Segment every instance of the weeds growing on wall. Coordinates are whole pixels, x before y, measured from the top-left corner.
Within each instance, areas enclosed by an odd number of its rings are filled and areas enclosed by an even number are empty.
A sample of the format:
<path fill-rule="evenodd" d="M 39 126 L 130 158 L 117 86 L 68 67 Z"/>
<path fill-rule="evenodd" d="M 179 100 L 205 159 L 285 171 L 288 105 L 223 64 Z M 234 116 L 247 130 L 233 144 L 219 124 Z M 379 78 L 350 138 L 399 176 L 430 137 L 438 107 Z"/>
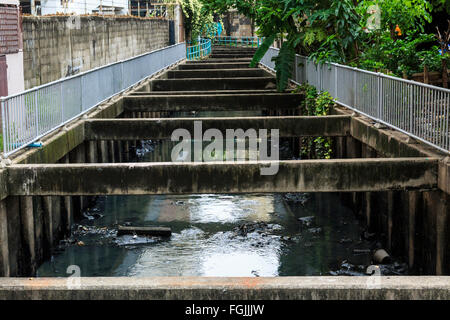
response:
<path fill-rule="evenodd" d="M 331 96 L 327 91 L 318 93 L 315 87 L 308 84 L 304 84 L 295 88 L 294 92 L 303 93 L 305 97 L 300 107 L 301 109 L 301 114 L 307 116 L 324 116 L 329 114 L 331 108 L 334 104 L 333 98 Z M 304 137 L 301 142 L 301 154 L 302 158 L 311 159 L 330 159 L 332 155 L 332 142 L 331 138 L 321 137 Z"/>

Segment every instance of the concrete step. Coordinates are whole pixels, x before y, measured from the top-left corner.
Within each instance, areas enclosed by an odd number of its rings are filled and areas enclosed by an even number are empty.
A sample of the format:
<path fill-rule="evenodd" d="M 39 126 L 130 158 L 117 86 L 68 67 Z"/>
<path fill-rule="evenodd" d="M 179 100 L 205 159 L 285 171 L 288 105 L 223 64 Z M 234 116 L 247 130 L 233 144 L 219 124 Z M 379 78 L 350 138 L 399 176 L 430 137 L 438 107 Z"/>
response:
<path fill-rule="evenodd" d="M 218 48 L 214 47 L 213 46 L 212 51 L 223 52 L 256 52 L 256 49 L 248 48 L 239 48 L 235 47 L 223 48 Z"/>
<path fill-rule="evenodd" d="M 221 53 L 223 54 L 216 54 L 212 53 L 210 57 L 212 59 L 220 59 L 225 58 L 230 59 L 249 58 L 253 58 L 253 54 L 244 54 L 238 53 L 234 54 L 234 53 L 227 54 Z"/>
<path fill-rule="evenodd" d="M 202 95 L 221 94 L 219 95 L 228 94 L 254 94 L 275 93 L 279 93 L 274 89 L 270 90 L 227 90 L 205 91 L 141 91 L 131 92 L 129 96 L 155 95 L 160 95 L 158 96 L 165 95 Z M 286 93 L 290 93 L 287 90 Z"/>
<path fill-rule="evenodd" d="M 346 136 L 350 130 L 351 116 L 326 116 L 316 117 L 294 116 L 285 116 L 279 117 L 275 116 L 229 117 L 201 117 L 153 118 L 125 119 L 103 119 L 87 120 L 85 123 L 85 140 L 151 140 L 168 139 L 176 129 L 182 128 L 187 130 L 193 134 L 196 121 L 201 121 L 203 131 L 210 129 L 217 129 L 225 136 L 227 129 L 242 129 L 246 132 L 249 128 L 254 130 L 275 128 L 279 130 L 280 137 L 319 136 Z M 134 229 L 128 229 L 130 232 Z"/>
<path fill-rule="evenodd" d="M 292 109 L 298 109 L 303 98 L 302 94 L 281 93 L 247 94 L 220 94 L 214 92 L 210 94 L 194 95 L 140 95 L 124 97 L 124 111 L 141 112 L 166 111 L 242 111 L 265 110 Z"/>
<path fill-rule="evenodd" d="M 262 69 L 252 68 L 248 68 L 244 69 L 233 69 L 223 70 L 217 69 L 207 70 L 209 69 L 201 70 L 176 70 L 167 72 L 168 79 L 177 79 L 200 78 L 212 78 L 210 79 L 219 78 L 223 78 L 246 77 L 260 77 L 269 76 L 269 74 Z"/>
<path fill-rule="evenodd" d="M 149 85 L 151 91 L 181 91 L 204 90 L 208 91 L 213 90 L 243 90 L 266 89 L 276 89 L 276 82 L 274 77 L 246 77 L 244 78 L 217 78 L 213 80 L 207 78 L 191 79 L 187 82 L 186 79 L 160 79 L 152 80 Z"/>
<path fill-rule="evenodd" d="M 256 51 L 256 49 L 238 48 L 214 48 L 213 46 L 212 51 L 212 52 L 227 53 L 233 53 L 231 52 L 238 53 L 255 53 Z"/>
<path fill-rule="evenodd" d="M 193 64 L 189 63 L 179 65 L 177 69 L 180 70 L 188 70 L 207 69 L 220 69 L 224 70 L 228 69 L 247 68 L 249 67 L 249 63 L 247 62 L 224 63 L 211 63 L 203 62 L 205 63 L 201 63 Z"/>
<path fill-rule="evenodd" d="M 235 46 L 217 45 L 213 45 L 212 48 L 214 50 L 252 50 L 256 51 L 257 49 L 255 45 L 254 47 L 248 46 Z"/>
<path fill-rule="evenodd" d="M 245 62 L 250 63 L 252 60 L 252 58 L 207 58 L 207 59 L 195 61 L 187 61 L 186 64 L 194 64 L 213 63 L 234 63 Z"/>

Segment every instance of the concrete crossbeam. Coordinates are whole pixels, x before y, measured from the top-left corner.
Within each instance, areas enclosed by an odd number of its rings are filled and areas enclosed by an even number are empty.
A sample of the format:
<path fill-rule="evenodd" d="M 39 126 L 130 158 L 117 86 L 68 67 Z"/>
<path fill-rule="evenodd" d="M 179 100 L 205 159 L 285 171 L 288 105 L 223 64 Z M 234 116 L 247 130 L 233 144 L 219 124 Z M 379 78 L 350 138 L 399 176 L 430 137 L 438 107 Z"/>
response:
<path fill-rule="evenodd" d="M 249 64 L 252 60 L 252 58 L 238 58 L 234 59 L 230 58 L 210 58 L 206 60 L 196 61 L 187 61 L 186 64 L 195 64 L 214 63 L 233 63 L 246 62 Z"/>
<path fill-rule="evenodd" d="M 393 159 L 378 158 L 370 159 L 318 160 L 292 161 L 225 162 L 189 163 L 125 163 L 103 164 L 53 164 L 13 165 L 8 168 L 9 191 L 10 195 L 130 195 L 163 194 L 242 193 L 328 192 L 355 192 L 415 189 L 433 189 L 437 187 L 438 159 L 422 158 L 403 158 Z M 278 166 L 278 173 L 274 175 L 261 175 L 261 169 Z"/>
<path fill-rule="evenodd" d="M 223 69 L 221 70 L 229 69 L 246 68 L 250 67 L 248 62 L 218 63 L 213 63 L 203 62 L 205 63 L 200 63 L 194 64 L 190 63 L 182 64 L 177 67 L 178 70 L 186 70 L 205 69 Z"/>
<path fill-rule="evenodd" d="M 279 93 L 275 90 L 217 90 L 212 92 L 210 91 L 137 91 L 130 93 L 130 96 L 145 95 L 205 95 L 209 95 L 213 93 L 216 94 L 265 94 L 269 93 L 274 94 Z"/>
<path fill-rule="evenodd" d="M 88 140 L 129 140 L 162 139 L 170 138 L 174 130 L 181 128 L 186 129 L 194 136 L 194 121 L 200 121 L 201 123 L 203 132 L 211 128 L 220 130 L 225 137 L 225 129 L 241 129 L 245 130 L 252 129 L 268 129 L 269 135 L 271 129 L 278 129 L 280 137 L 321 136 L 345 136 L 349 133 L 351 116 L 331 116 L 317 117 L 287 116 L 285 117 L 244 117 L 222 118 L 193 118 L 139 119 L 105 119 L 87 120 L 85 123 L 85 138 Z"/>
<path fill-rule="evenodd" d="M 124 110 L 134 112 L 167 111 L 238 111 L 292 109 L 295 109 L 299 107 L 303 97 L 301 94 L 292 94 L 275 93 L 271 94 L 214 94 L 192 95 L 178 95 L 174 96 L 160 95 L 154 95 L 144 96 L 146 95 L 124 97 Z"/>
<path fill-rule="evenodd" d="M 230 47 L 232 46 L 223 47 L 213 46 L 212 48 L 212 52 L 221 52 L 230 53 L 234 52 L 239 53 L 245 52 L 246 53 L 252 53 L 256 52 L 257 48 L 255 47 Z"/>
<path fill-rule="evenodd" d="M 380 277 L 379 282 L 367 277 L 341 277 L 321 276 L 309 277 L 288 277 L 254 278 L 243 277 L 239 278 L 223 277 L 155 277 L 141 278 L 119 277 L 85 277 L 79 278 L 79 287 L 75 288 L 68 286 L 67 278 L 0 278 L 0 299 L 5 300 L 21 299 L 26 300 L 32 299 L 43 300 L 47 299 L 66 300 L 99 300 L 103 299 L 114 300 L 140 299 L 145 300 L 175 299 L 184 300 L 280 300 L 389 300 L 393 299 L 412 300 L 450 300 L 450 277 L 438 276 L 398 276 Z"/>
<path fill-rule="evenodd" d="M 211 59 L 229 58 L 230 59 L 248 58 L 252 58 L 254 54 L 250 53 L 246 54 L 247 53 L 227 53 L 229 54 L 223 53 L 214 53 L 212 54 L 211 55 Z"/>
<path fill-rule="evenodd" d="M 263 77 L 268 75 L 263 69 L 249 68 L 240 68 L 238 69 L 232 69 L 220 70 L 216 69 L 192 70 L 178 70 L 168 71 L 167 74 L 168 79 L 175 79 L 198 78 L 209 78 L 213 79 L 220 78 L 245 77 Z"/>
<path fill-rule="evenodd" d="M 274 77 L 243 77 L 241 78 L 217 78 L 213 79 L 203 78 L 190 79 L 187 82 L 186 79 L 161 79 L 150 81 L 150 89 L 153 91 L 165 91 L 198 90 L 233 90 L 272 89 L 276 88 L 276 82 Z"/>

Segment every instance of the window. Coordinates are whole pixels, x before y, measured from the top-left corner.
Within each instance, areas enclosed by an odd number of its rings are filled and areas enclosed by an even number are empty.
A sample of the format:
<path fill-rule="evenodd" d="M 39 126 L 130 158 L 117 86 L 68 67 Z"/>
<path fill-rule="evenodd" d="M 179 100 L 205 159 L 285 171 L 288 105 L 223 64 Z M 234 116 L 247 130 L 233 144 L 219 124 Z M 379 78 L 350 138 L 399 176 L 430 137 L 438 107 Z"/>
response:
<path fill-rule="evenodd" d="M 19 24 L 19 11 L 17 6 L 7 5 L 0 5 L 0 54 L 18 53 L 20 47 Z"/>

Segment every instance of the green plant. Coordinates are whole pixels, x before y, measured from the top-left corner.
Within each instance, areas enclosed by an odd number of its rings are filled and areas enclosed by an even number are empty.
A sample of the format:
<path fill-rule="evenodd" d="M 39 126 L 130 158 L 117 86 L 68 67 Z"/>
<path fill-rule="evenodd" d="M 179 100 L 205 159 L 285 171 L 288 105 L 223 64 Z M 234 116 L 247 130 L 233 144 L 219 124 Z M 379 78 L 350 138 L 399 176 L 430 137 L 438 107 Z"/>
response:
<path fill-rule="evenodd" d="M 180 4 L 185 18 L 184 21 L 185 28 L 186 38 L 192 40 L 193 44 L 195 44 L 199 36 L 207 36 L 211 34 L 211 33 L 207 31 L 214 30 L 215 26 L 212 13 L 208 8 L 204 6 L 202 0 L 180 0 Z"/>
<path fill-rule="evenodd" d="M 368 10 L 371 7 L 376 9 L 380 15 L 380 22 L 379 29 L 382 31 L 388 31 L 390 35 L 393 39 L 401 35 L 410 33 L 423 32 L 424 30 L 423 26 L 425 22 L 431 22 L 431 14 L 432 6 L 429 1 L 423 0 L 359 0 L 358 3 L 357 10 L 362 19 L 361 21 L 364 25 L 373 13 Z"/>
<path fill-rule="evenodd" d="M 316 88 L 308 84 L 302 84 L 293 91 L 303 93 L 304 98 L 300 107 L 301 113 L 302 115 L 313 116 L 324 116 L 329 114 L 330 110 L 334 103 L 333 99 L 328 92 L 324 92 L 318 93 Z M 330 138 L 320 137 L 304 137 L 301 142 L 302 147 L 301 150 L 302 157 L 312 159 L 330 159 L 332 155 L 332 141 Z"/>
<path fill-rule="evenodd" d="M 359 18 L 356 13 L 354 3 L 350 0 L 301 0 L 203 0 L 210 9 L 216 8 L 216 12 L 224 12 L 230 8 L 234 8 L 254 21 L 258 28 L 258 35 L 266 38 L 266 40 L 256 53 L 252 62 L 253 67 L 259 62 L 273 42 L 278 39 L 281 44 L 280 53 L 274 60 L 277 73 L 277 86 L 279 91 L 285 90 L 292 72 L 296 53 L 311 55 L 314 60 L 321 62 L 329 60 L 343 62 L 353 59 L 357 54 L 358 50 L 357 42 L 360 31 Z"/>
<path fill-rule="evenodd" d="M 431 50 L 419 52 L 418 54 L 421 60 L 420 66 L 423 71 L 424 66 L 428 67 L 429 71 L 441 71 L 442 67 L 442 60 L 447 59 L 450 57 L 450 55 L 447 51 L 446 53 L 442 55 L 439 52 L 439 48 L 436 46 L 432 46 Z"/>
<path fill-rule="evenodd" d="M 397 76 L 401 77 L 405 75 L 409 76 L 414 73 L 423 70 L 422 61 L 424 56 L 438 54 L 438 50 L 434 48 L 427 50 L 418 50 L 419 47 L 435 41 L 435 36 L 430 34 L 423 34 L 409 35 L 401 39 L 393 40 L 388 33 L 384 33 L 379 36 L 378 44 L 374 44 L 368 43 L 364 46 L 364 50 L 361 55 L 358 66 L 364 69 L 376 71 L 389 72 Z"/>

